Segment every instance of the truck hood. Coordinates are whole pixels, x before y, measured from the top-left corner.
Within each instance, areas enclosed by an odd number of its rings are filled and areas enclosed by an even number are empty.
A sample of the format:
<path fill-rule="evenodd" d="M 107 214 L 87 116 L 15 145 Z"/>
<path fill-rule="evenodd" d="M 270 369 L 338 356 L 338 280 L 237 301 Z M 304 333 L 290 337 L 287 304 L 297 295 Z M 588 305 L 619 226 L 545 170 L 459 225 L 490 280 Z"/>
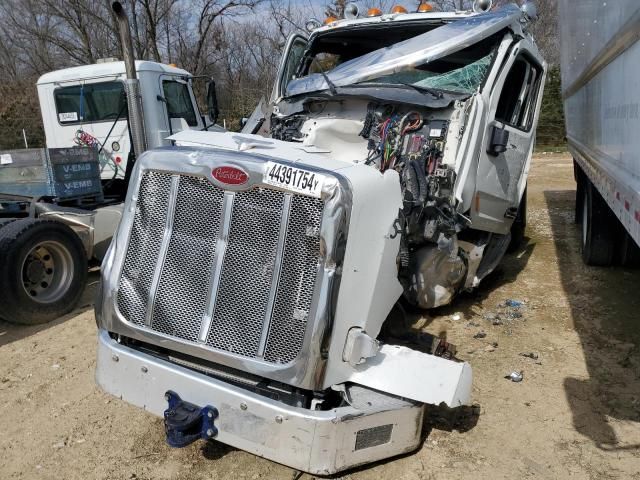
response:
<path fill-rule="evenodd" d="M 470 46 L 502 30 L 522 18 L 523 12 L 514 4 L 510 4 L 494 12 L 480 14 L 450 23 L 386 48 L 382 48 L 346 62 L 326 73 L 326 77 L 319 73 L 310 75 L 290 82 L 286 90 L 286 96 L 293 96 L 328 89 L 329 85 L 326 78 L 335 86 L 348 86 L 383 76 L 408 70 L 415 66 L 433 61 L 451 54 Z"/>
<path fill-rule="evenodd" d="M 330 155 L 331 151 L 313 146 L 267 138 L 258 135 L 229 132 L 214 132 L 186 130 L 172 135 L 169 139 L 175 141 L 177 146 L 187 146 L 206 147 L 233 151 L 248 152 L 259 156 L 285 160 L 334 171 L 354 166 L 352 162 L 337 160 Z"/>

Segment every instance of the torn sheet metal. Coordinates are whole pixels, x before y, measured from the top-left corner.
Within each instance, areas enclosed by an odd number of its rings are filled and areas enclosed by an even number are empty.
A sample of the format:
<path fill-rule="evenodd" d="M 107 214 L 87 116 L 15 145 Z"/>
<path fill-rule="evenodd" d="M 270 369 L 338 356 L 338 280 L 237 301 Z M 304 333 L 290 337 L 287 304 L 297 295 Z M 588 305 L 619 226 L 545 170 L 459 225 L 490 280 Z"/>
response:
<path fill-rule="evenodd" d="M 364 364 L 356 366 L 348 381 L 394 395 L 424 403 L 438 405 L 444 402 L 448 407 L 456 407 L 471 404 L 472 371 L 470 365 L 465 362 L 456 362 L 432 355 L 416 351 L 406 347 L 393 345 L 383 345 L 376 356 L 368 359 Z"/>
<path fill-rule="evenodd" d="M 410 70 L 416 66 L 444 57 L 470 46 L 502 30 L 520 19 L 523 12 L 514 4 L 510 4 L 494 12 L 476 15 L 450 23 L 386 48 L 382 48 L 346 62 L 325 74 L 335 86 L 344 86 L 366 81 L 382 76 Z M 287 97 L 329 88 L 323 75 L 317 73 L 290 82 L 286 88 Z"/>

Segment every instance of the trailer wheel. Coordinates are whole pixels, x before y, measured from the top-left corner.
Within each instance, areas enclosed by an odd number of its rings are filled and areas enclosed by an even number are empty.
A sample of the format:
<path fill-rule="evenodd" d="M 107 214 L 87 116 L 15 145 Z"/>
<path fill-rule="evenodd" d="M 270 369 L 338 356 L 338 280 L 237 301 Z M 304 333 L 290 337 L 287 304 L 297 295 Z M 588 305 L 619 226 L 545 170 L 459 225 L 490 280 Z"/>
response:
<path fill-rule="evenodd" d="M 585 193 L 585 179 L 581 169 L 574 160 L 574 175 L 576 182 L 575 212 L 575 220 L 574 220 L 577 225 L 581 225 L 583 220 L 583 208 Z"/>
<path fill-rule="evenodd" d="M 622 225 L 620 225 L 621 244 L 620 253 L 620 265 L 627 268 L 636 269 L 640 267 L 640 248 L 635 241 Z"/>
<path fill-rule="evenodd" d="M 610 266 L 613 261 L 617 227 L 613 214 L 600 194 L 590 181 L 585 179 L 583 183 L 583 196 L 581 218 L 582 232 L 582 257 L 585 264 L 592 266 Z"/>
<path fill-rule="evenodd" d="M 511 239 L 507 251 L 510 253 L 514 252 L 524 243 L 526 223 L 527 209 L 527 189 L 526 185 L 518 209 L 516 217 L 511 228 Z"/>
<path fill-rule="evenodd" d="M 87 260 L 83 244 L 77 235 L 67 226 L 57 221 L 28 218 L 14 221 L 0 229 L 0 306 L 0 317 L 9 322 L 31 325 L 45 323 L 69 312 L 75 307 L 83 291 L 87 275 Z"/>

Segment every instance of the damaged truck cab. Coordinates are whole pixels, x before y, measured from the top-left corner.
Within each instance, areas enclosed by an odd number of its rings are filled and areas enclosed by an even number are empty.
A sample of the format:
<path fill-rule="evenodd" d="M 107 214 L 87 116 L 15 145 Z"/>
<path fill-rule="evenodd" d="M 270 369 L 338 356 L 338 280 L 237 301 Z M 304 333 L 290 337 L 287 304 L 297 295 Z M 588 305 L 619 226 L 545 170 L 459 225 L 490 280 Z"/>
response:
<path fill-rule="evenodd" d="M 328 474 L 416 449 L 420 446 L 424 411 L 427 405 L 458 407 L 471 401 L 471 369 L 467 363 L 454 361 L 443 340 L 427 351 L 387 333 L 383 326 L 400 297 L 424 309 L 448 303 L 460 290 L 473 287 L 497 265 L 522 223 L 524 195 L 546 67 L 527 29 L 531 16 L 513 4 L 492 12 L 391 14 L 378 17 L 337 21 L 314 31 L 309 40 L 294 35 L 288 42 L 272 97 L 264 113 L 255 111 L 242 133 L 182 132 L 171 137 L 179 147 L 147 151 L 136 164 L 122 221 L 102 267 L 102 283 L 96 309 L 99 334 L 97 381 L 105 391 L 164 417 L 168 443 L 179 447 L 199 438 L 214 439 L 312 474 Z"/>

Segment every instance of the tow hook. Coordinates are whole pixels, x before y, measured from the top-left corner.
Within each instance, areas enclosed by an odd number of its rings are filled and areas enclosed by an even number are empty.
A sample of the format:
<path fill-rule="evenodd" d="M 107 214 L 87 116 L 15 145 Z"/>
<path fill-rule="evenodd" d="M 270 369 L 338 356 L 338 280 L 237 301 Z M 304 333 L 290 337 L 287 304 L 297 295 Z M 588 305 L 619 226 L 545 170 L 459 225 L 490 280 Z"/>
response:
<path fill-rule="evenodd" d="M 218 411 L 215 407 L 207 406 L 202 408 L 189 402 L 183 401 L 177 393 L 170 390 L 165 393 L 165 398 L 168 403 L 168 407 L 164 412 L 164 421 L 166 437 L 166 441 L 170 446 L 179 448 L 187 446 L 195 441 L 199 439 L 212 439 L 217 435 L 218 430 L 214 425 L 214 421 L 218 416 Z"/>

